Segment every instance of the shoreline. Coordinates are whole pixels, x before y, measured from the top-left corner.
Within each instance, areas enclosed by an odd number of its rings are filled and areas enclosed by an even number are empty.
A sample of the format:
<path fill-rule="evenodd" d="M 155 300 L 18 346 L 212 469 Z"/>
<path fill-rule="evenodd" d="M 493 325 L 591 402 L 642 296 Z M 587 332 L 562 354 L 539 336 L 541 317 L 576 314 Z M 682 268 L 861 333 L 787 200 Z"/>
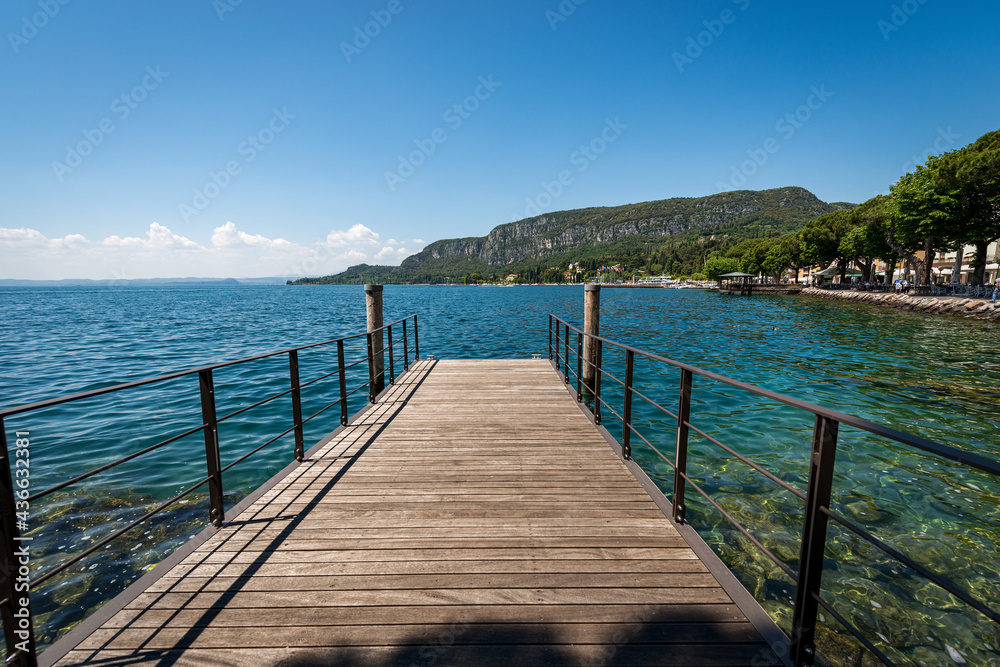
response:
<path fill-rule="evenodd" d="M 1000 298 L 995 305 L 987 298 L 972 298 L 964 296 L 939 296 L 869 292 L 824 290 L 811 287 L 802 290 L 801 295 L 881 306 L 886 306 L 905 310 L 991 321 L 1000 321 Z"/>

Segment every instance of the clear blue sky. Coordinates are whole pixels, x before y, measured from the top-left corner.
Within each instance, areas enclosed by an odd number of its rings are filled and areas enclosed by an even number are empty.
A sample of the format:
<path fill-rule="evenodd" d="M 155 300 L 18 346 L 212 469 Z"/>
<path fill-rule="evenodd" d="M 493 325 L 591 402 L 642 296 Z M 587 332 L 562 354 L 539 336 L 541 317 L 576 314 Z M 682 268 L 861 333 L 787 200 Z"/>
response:
<path fill-rule="evenodd" d="M 887 188 L 918 159 L 967 144 L 1000 126 L 1000 4 L 983 1 L 840 2 L 533 0 L 474 2 L 453 0 L 275 1 L 7 0 L 0 9 L 4 39 L 0 49 L 0 198 L 0 278 L 227 276 L 242 277 L 332 273 L 362 261 L 392 264 L 437 239 L 485 234 L 499 224 L 547 211 L 795 185 L 808 188 L 823 200 L 860 202 Z"/>

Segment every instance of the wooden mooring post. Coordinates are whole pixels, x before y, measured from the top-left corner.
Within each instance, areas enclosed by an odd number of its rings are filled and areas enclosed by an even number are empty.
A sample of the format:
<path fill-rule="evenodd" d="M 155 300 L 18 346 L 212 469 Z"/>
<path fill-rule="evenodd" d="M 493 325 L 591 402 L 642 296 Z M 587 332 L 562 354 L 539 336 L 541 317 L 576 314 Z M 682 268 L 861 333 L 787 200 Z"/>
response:
<path fill-rule="evenodd" d="M 384 369 L 385 365 L 384 354 L 384 332 L 380 330 L 383 326 L 383 285 L 365 284 L 364 288 L 366 299 L 367 330 L 369 334 L 369 355 L 370 400 L 374 401 L 374 397 L 383 391 L 385 384 Z"/>
<path fill-rule="evenodd" d="M 600 285 L 592 283 L 587 283 L 584 289 L 584 330 L 587 335 L 599 336 L 600 302 Z M 583 341 L 583 359 L 582 378 L 584 385 L 592 391 L 595 389 L 595 380 L 598 370 L 598 342 L 586 335 Z"/>

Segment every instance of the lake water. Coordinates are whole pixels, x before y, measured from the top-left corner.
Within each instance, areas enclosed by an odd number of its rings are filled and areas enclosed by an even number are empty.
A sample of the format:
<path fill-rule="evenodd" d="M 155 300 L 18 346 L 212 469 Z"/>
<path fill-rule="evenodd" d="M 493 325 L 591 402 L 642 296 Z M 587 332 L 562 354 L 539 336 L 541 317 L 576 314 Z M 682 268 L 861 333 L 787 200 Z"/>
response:
<path fill-rule="evenodd" d="M 602 335 L 721 374 L 1000 460 L 1000 325 L 806 298 L 774 296 L 731 297 L 694 290 L 603 290 Z M 9 406 L 356 333 L 364 329 L 364 294 L 360 286 L 9 288 L 0 290 L 1 401 Z M 944 462 L 842 427 L 833 505 L 837 511 L 991 603 L 1000 598 L 1000 483 Z M 902 664 L 988 664 L 1000 661 L 1000 631 L 990 622 L 833 525 L 824 578 L 824 595 L 874 643 Z M 189 378 L 10 418 L 4 424 L 12 445 L 15 430 L 30 431 L 33 493 L 201 423 L 196 379 Z M 418 313 L 422 354 L 446 358 L 524 358 L 547 351 L 547 315 L 551 312 L 581 324 L 583 295 L 581 286 L 495 287 L 387 286 L 384 293 L 386 322 Z M 203 436 L 198 433 L 32 505 L 33 567 L 45 569 L 205 477 Z M 169 514 L 146 523 L 44 585 L 33 598 L 40 644 L 49 644 L 205 525 L 206 497 L 196 492 Z M 809 415 L 696 381 L 692 422 L 799 488 L 804 490 L 812 423 Z M 801 502 L 702 439 L 694 438 L 689 466 L 693 476 L 794 570 L 797 566 Z M 748 545 L 713 509 L 689 491 L 688 518 L 787 632 L 793 588 L 780 571 Z M 215 372 L 220 416 L 287 389 L 287 358 L 278 357 Z M 219 428 L 224 465 L 288 427 L 290 403 L 286 396 Z M 290 435 L 226 474 L 227 505 L 232 505 L 292 460 Z M 676 408 L 677 373 L 646 362 L 636 366 L 636 385 L 670 409 Z M 655 445 L 670 453 L 674 427 L 663 414 L 636 403 L 636 424 Z M 821 644 L 827 662 L 853 665 L 854 642 L 825 616 Z M 303 383 L 336 366 L 335 349 L 321 348 L 299 358 Z M 670 468 L 633 438 L 633 455 L 669 495 Z M 304 414 L 312 414 L 336 398 L 336 378 L 304 393 Z M 307 447 L 338 426 L 337 408 L 306 425 Z M 350 388 L 366 381 L 361 366 L 349 375 Z M 367 400 L 361 391 L 349 405 L 352 414 Z M 604 420 L 611 432 L 621 433 L 614 419 Z M 608 391 L 613 406 L 621 392 Z"/>

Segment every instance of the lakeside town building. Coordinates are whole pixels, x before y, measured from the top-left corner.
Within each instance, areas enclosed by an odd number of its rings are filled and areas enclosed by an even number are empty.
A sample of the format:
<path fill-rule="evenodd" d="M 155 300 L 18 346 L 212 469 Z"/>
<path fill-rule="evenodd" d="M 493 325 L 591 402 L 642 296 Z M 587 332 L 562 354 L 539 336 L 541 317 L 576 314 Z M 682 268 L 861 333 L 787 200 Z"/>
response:
<path fill-rule="evenodd" d="M 968 284 L 971 280 L 974 270 L 971 265 L 977 249 L 972 245 L 968 245 L 963 248 L 960 263 L 957 251 L 949 251 L 936 255 L 932 267 L 935 282 L 939 284 L 950 283 Z M 814 281 L 839 282 L 840 270 L 835 262 L 828 266 L 819 265 L 797 270 L 788 270 L 787 281 L 811 285 Z M 994 240 L 987 247 L 984 283 L 991 284 L 1000 277 L 1000 240 Z M 895 263 L 894 275 L 898 277 L 907 277 L 912 280 L 913 274 L 909 264 L 902 258 Z M 862 277 L 861 269 L 853 261 L 848 265 L 845 277 L 849 280 Z M 886 263 L 881 261 L 875 263 L 875 275 L 880 278 L 884 277 L 888 267 Z M 925 255 L 923 251 L 913 253 L 922 261 Z"/>
<path fill-rule="evenodd" d="M 959 252 L 955 251 L 947 252 L 937 256 L 933 264 L 934 273 L 948 279 L 946 282 L 968 282 L 971 277 L 973 270 L 970 264 L 975 256 L 975 246 L 968 245 L 963 248 L 961 263 L 957 262 Z M 1000 277 L 1000 240 L 994 240 L 987 248 L 987 259 L 985 281 L 988 285 Z M 956 267 L 959 267 L 960 280 L 951 280 Z"/>

